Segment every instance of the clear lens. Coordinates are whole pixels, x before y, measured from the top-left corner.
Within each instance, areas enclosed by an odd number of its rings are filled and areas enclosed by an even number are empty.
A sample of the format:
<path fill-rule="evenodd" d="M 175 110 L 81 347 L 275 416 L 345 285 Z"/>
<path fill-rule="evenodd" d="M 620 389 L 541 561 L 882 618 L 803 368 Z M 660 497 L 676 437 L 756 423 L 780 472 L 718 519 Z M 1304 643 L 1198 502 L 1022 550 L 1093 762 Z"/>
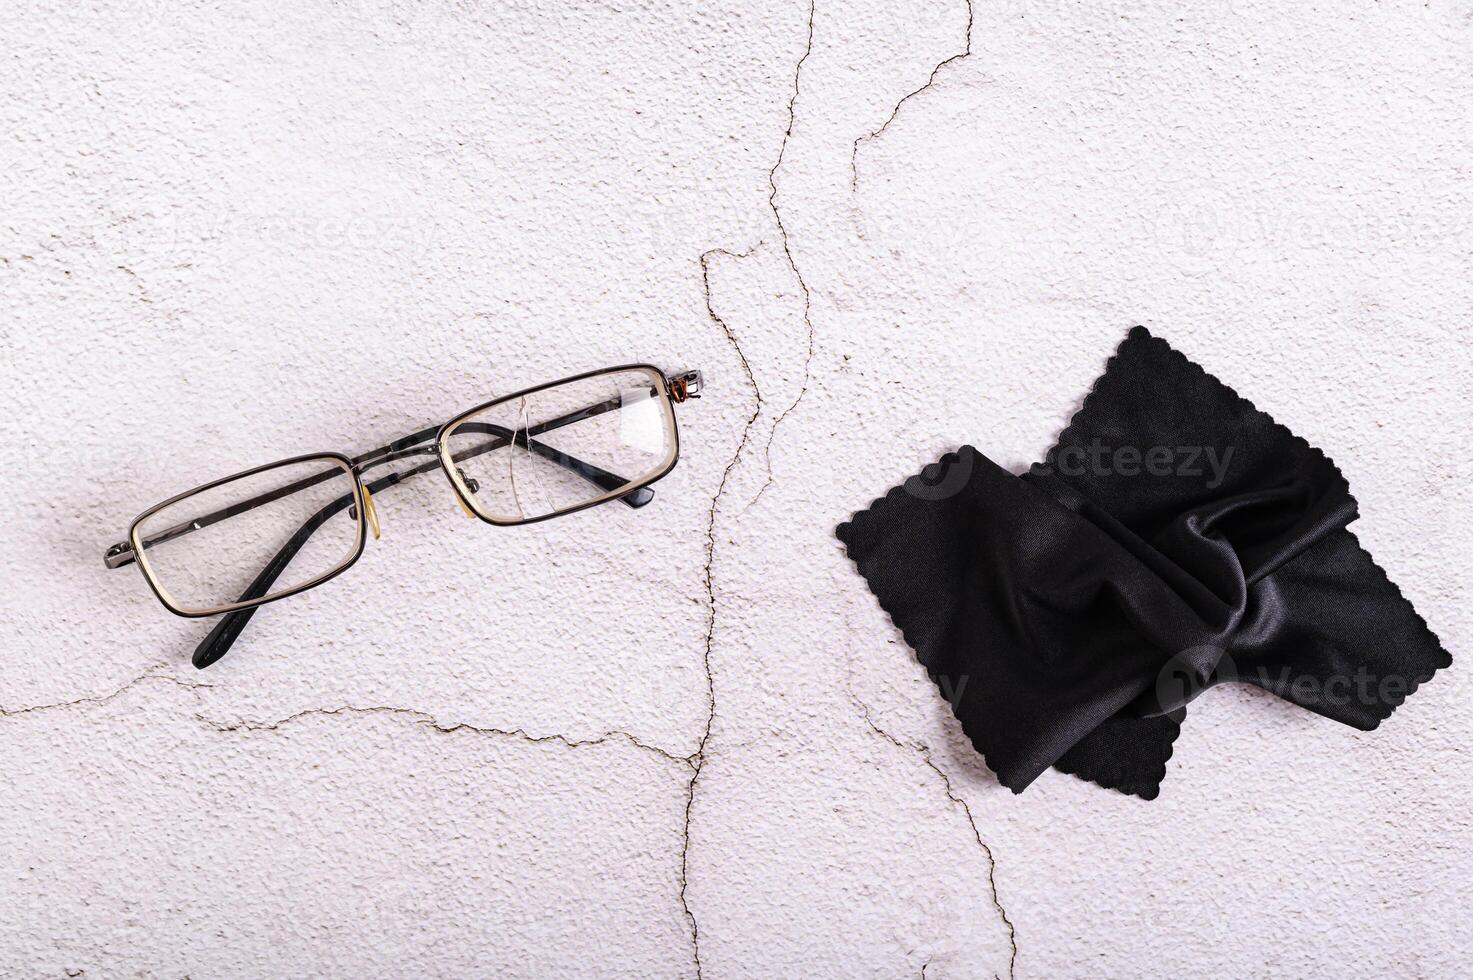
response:
<path fill-rule="evenodd" d="M 458 482 L 481 516 L 498 523 L 516 523 L 537 519 L 622 495 L 663 474 L 675 462 L 677 431 L 663 376 L 652 368 L 634 368 L 608 372 L 506 399 L 460 421 L 446 433 L 441 447 L 455 469 Z"/>
<path fill-rule="evenodd" d="M 133 529 L 132 544 L 144 569 L 171 607 L 183 613 L 204 613 L 281 594 L 323 578 L 349 564 L 361 547 L 361 527 L 356 508 L 355 482 L 347 466 L 337 458 L 323 457 L 274 466 L 229 480 L 174 501 L 145 516 Z"/>

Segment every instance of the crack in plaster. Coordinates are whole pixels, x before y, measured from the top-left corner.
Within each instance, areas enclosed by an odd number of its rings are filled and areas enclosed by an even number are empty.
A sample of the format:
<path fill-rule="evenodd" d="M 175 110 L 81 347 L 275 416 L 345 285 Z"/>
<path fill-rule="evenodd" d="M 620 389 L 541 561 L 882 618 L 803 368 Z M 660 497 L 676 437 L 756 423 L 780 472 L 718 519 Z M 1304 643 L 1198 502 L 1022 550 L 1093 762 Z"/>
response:
<path fill-rule="evenodd" d="M 851 192 L 858 192 L 858 157 L 861 145 L 871 142 L 880 137 L 897 118 L 903 106 L 912 99 L 933 87 L 940 72 L 949 65 L 963 60 L 972 54 L 972 39 L 975 11 L 973 0 L 966 0 L 967 17 L 965 33 L 965 44 L 963 50 L 944 59 L 935 66 L 925 84 L 903 96 L 895 105 L 885 122 L 877 129 L 854 140 L 851 158 Z"/>
<path fill-rule="evenodd" d="M 859 708 L 866 723 L 873 732 L 898 748 L 916 753 L 929 768 L 940 778 L 946 795 L 952 803 L 960 808 L 966 819 L 978 846 L 986 856 L 988 867 L 988 877 L 992 903 L 1008 933 L 1010 952 L 1008 979 L 1013 980 L 1018 949 L 1015 928 L 999 898 L 996 880 L 996 861 L 992 849 L 983 839 L 969 805 L 955 790 L 950 777 L 932 758 L 929 749 L 924 743 L 903 741 L 884 729 L 874 722 L 869 706 L 855 695 L 851 689 L 849 694 Z M 994 980 L 1001 980 L 995 973 Z"/>
<path fill-rule="evenodd" d="M 752 429 L 762 411 L 763 401 L 761 391 L 746 355 L 729 324 L 715 311 L 710 288 L 710 257 L 719 254 L 735 259 L 745 258 L 759 247 L 761 243 L 743 254 L 717 248 L 703 252 L 698 260 L 701 268 L 704 300 L 709 317 L 723 332 L 728 342 L 737 355 L 754 395 L 753 409 L 744 426 L 736 449 L 724 468 L 709 509 L 703 578 L 708 604 L 707 626 L 704 640 L 703 663 L 707 684 L 707 716 L 696 750 L 688 759 L 693 773 L 687 787 L 682 842 L 679 899 L 690 927 L 693 959 L 697 980 L 703 979 L 703 966 L 700 954 L 699 925 L 687 898 L 691 823 L 696 790 L 706 759 L 706 747 L 711 736 L 716 710 L 714 675 L 711 668 L 711 656 L 717 617 L 717 604 L 714 583 L 715 529 L 719 508 L 733 470 L 740 460 L 749 442 Z"/>
<path fill-rule="evenodd" d="M 688 767 L 692 765 L 693 755 L 680 755 L 640 739 L 631 733 L 620 730 L 612 730 L 589 739 L 576 739 L 560 733 L 533 735 L 521 728 L 503 729 L 478 726 L 463 722 L 445 723 L 423 710 L 403 707 L 346 705 L 334 708 L 309 708 L 273 721 L 244 720 L 232 723 L 216 720 L 196 712 L 194 718 L 220 732 L 253 731 L 274 731 L 286 724 L 312 715 L 388 714 L 410 717 L 443 733 L 465 730 L 482 734 L 516 737 L 532 743 L 558 742 L 570 747 L 583 747 L 621 740 L 639 749 Z M 0 717 L 11 717 L 85 705 L 96 705 L 110 702 L 146 681 L 157 680 L 192 691 L 215 688 L 214 684 L 189 682 L 161 674 L 155 669 L 135 677 L 107 694 L 11 709 L 0 707 Z"/>
<path fill-rule="evenodd" d="M 275 731 L 287 724 L 312 716 L 366 715 L 386 715 L 406 718 L 445 734 L 461 731 L 518 739 L 535 744 L 557 742 L 571 749 L 620 741 L 678 764 L 691 766 L 691 757 L 678 755 L 660 747 L 643 741 L 627 731 L 612 730 L 588 739 L 576 739 L 560 733 L 533 735 L 522 728 L 506 729 L 479 726 L 463 722 L 445 723 L 428 712 L 415 708 L 375 705 L 368 706 L 345 705 L 334 708 L 309 708 L 273 721 L 244 720 L 236 722 L 224 722 L 196 713 L 194 718 L 219 732 Z"/>
<path fill-rule="evenodd" d="M 766 476 L 765 482 L 747 506 L 754 505 L 774 480 L 771 458 L 771 449 L 779 427 L 791 412 L 795 410 L 807 394 L 811 379 L 811 367 L 815 349 L 815 331 L 811 316 L 811 292 L 796 262 L 790 246 L 789 235 L 777 203 L 778 189 L 776 177 L 783 164 L 796 120 L 796 103 L 801 92 L 800 82 L 803 66 L 812 52 L 816 6 L 816 0 L 811 0 L 807 25 L 807 37 L 804 52 L 796 64 L 793 79 L 792 95 L 788 103 L 788 121 L 777 159 L 768 174 L 769 192 L 768 202 L 776 223 L 781 246 L 788 265 L 799 286 L 803 299 L 803 319 L 807 333 L 807 347 L 803 368 L 803 380 L 799 392 L 792 402 L 777 415 L 769 432 L 764 448 Z"/>
<path fill-rule="evenodd" d="M 119 697 L 145 681 L 154 680 L 163 681 L 176 686 L 192 690 L 212 688 L 213 684 L 188 682 L 160 674 L 157 666 L 133 678 L 107 694 L 79 698 L 67 701 L 35 705 L 12 709 L 0 707 L 0 716 L 9 717 L 85 705 L 93 705 L 106 703 Z"/>
<path fill-rule="evenodd" d="M 996 879 L 997 865 L 993 851 L 983 838 L 969 805 L 956 791 L 949 775 L 932 758 L 929 747 L 923 743 L 903 741 L 876 723 L 869 705 L 854 690 L 853 661 L 846 661 L 844 673 L 844 691 L 859 711 L 868 727 L 877 735 L 897 748 L 919 755 L 921 759 L 941 780 L 945 794 L 954 806 L 959 807 L 966 819 L 976 842 L 986 859 L 991 902 L 1007 931 L 1010 950 L 1008 980 L 1014 980 L 1016 959 L 1018 952 L 1016 930 L 999 896 Z M 994 974 L 994 980 L 1002 979 Z"/>

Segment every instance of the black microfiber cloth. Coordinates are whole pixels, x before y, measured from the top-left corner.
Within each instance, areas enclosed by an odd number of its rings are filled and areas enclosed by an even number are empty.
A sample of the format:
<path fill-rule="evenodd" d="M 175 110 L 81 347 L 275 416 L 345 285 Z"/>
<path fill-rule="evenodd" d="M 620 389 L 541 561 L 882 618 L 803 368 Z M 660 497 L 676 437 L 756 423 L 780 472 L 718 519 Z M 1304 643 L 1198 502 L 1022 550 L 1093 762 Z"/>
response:
<path fill-rule="evenodd" d="M 838 537 L 1002 784 L 1018 793 L 1050 766 L 1129 794 L 1155 799 L 1189 700 L 1217 682 L 1251 682 L 1310 710 L 1368 731 L 1451 659 L 1420 617 L 1347 529 L 1358 513 L 1344 478 L 1328 458 L 1143 328 L 1133 328 L 1046 459 L 1019 476 L 1006 472 L 970 446 L 948 454 L 837 528 Z"/>

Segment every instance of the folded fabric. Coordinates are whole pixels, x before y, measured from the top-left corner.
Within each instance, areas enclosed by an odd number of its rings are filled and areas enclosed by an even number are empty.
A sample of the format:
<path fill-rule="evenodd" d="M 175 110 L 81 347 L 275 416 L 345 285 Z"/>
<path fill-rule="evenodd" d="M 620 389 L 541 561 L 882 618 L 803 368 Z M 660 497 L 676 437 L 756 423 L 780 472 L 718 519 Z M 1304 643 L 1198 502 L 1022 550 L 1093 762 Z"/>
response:
<path fill-rule="evenodd" d="M 1157 796 L 1188 701 L 1224 680 L 1251 683 L 1334 720 L 1369 731 L 1452 658 L 1347 528 L 1358 514 L 1344 477 L 1328 458 L 1143 328 L 1133 328 L 1046 459 L 1019 476 L 1005 471 L 970 446 L 948 454 L 837 528 L 838 537 L 1002 784 L 1019 793 L 1049 766 L 1147 800 Z"/>

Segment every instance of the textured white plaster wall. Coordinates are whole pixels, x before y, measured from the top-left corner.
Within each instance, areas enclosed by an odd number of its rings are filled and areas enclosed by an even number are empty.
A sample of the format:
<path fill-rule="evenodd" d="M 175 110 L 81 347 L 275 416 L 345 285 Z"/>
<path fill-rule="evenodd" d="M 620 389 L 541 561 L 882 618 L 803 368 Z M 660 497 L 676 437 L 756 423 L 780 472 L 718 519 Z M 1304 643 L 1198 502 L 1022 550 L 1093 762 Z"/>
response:
<path fill-rule="evenodd" d="M 832 538 L 832 525 L 937 454 L 965 441 L 1020 467 L 1048 446 L 1128 326 L 1143 322 L 1335 457 L 1363 504 L 1357 531 L 1456 656 L 1472 650 L 1473 468 L 1473 11 L 1464 0 L 1158 3 L 1151 0 L 767 4 L 306 2 L 239 5 L 18 1 L 6 7 L 0 93 L 0 422 L 9 473 L 0 524 L 0 976 L 408 976 L 1461 977 L 1473 968 L 1466 912 L 1473 904 L 1473 688 L 1460 658 L 1374 733 L 1357 733 L 1250 690 L 1219 689 L 1195 705 L 1159 800 L 1145 804 L 1051 772 L 1018 798 L 995 784 Z M 339 581 L 261 612 L 229 659 L 201 674 L 186 659 L 207 625 L 168 616 L 134 571 L 105 572 L 99 556 L 143 505 L 209 477 L 298 451 L 367 449 L 510 387 L 609 363 L 646 359 L 707 370 L 711 396 L 681 409 L 684 458 L 647 509 L 608 508 L 511 531 L 467 522 L 438 480 L 381 498 L 384 537 Z"/>

